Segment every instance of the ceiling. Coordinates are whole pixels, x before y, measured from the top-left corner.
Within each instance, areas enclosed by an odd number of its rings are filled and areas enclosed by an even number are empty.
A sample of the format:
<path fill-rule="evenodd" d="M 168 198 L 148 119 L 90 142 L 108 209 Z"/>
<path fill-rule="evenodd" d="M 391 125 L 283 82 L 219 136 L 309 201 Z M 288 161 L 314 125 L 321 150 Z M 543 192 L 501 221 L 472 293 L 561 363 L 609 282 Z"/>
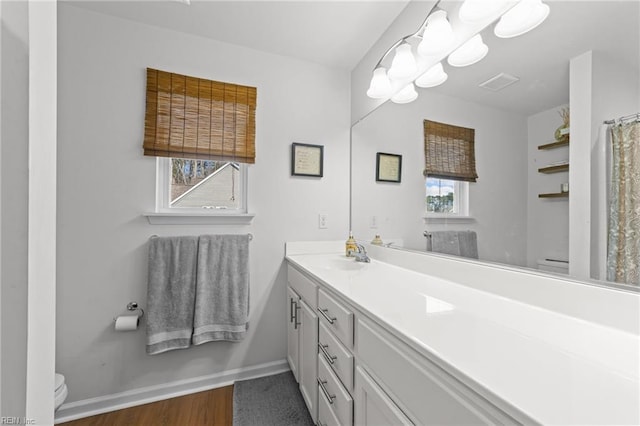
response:
<path fill-rule="evenodd" d="M 85 0 L 66 2 L 76 6 L 102 13 L 268 52 L 309 61 L 332 67 L 352 70 L 404 8 L 409 0 L 391 0 L 319 1 L 313 0 L 263 1 L 223 1 L 191 0 L 191 6 L 178 1 L 107 1 Z M 571 1 L 545 0 L 551 9 L 550 17 L 540 26 L 527 34 L 511 39 L 500 39 L 493 35 L 492 28 L 483 31 L 483 37 L 490 50 L 485 59 L 469 67 L 455 68 L 444 64 L 449 77 L 446 83 L 434 89 L 421 89 L 420 93 L 429 90 L 506 110 L 516 111 L 529 115 L 569 101 L 569 60 L 589 50 L 605 52 L 640 71 L 640 0 Z M 499 92 L 492 92 L 477 86 L 501 71 L 519 77 L 519 82 Z M 445 9 L 450 9 L 453 1 L 445 0 L 440 5 Z M 407 28 L 406 33 L 414 32 L 415 28 Z"/>
<path fill-rule="evenodd" d="M 175 1 L 114 1 L 78 0 L 65 3 L 98 12 L 182 32 L 189 33 L 266 52 L 305 60 L 336 68 L 351 70 L 404 8 L 408 0 L 386 0 L 326 1 L 304 0 L 273 1 L 269 0 L 255 1 L 237 0 L 233 1 L 205 0 L 192 0 L 190 5 Z"/>
<path fill-rule="evenodd" d="M 468 67 L 456 68 L 443 63 L 449 78 L 443 85 L 430 90 L 505 110 L 516 111 L 529 115 L 569 102 L 569 60 L 590 50 L 606 54 L 608 58 L 621 62 L 636 70 L 640 79 L 640 0 L 575 1 L 544 0 L 550 7 L 550 15 L 539 27 L 521 36 L 510 39 L 500 39 L 493 34 L 493 25 L 481 34 L 490 51 L 482 61 Z M 519 77 L 520 81 L 498 92 L 492 92 L 477 86 L 501 72 Z"/>

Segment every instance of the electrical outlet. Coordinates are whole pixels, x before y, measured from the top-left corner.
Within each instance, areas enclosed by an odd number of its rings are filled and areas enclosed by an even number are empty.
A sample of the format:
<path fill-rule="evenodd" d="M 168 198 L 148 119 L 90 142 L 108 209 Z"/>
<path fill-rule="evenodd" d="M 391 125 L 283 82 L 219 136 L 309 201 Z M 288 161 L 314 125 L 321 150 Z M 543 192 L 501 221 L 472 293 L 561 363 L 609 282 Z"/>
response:
<path fill-rule="evenodd" d="M 378 220 L 377 216 L 371 216 L 370 221 L 370 228 L 372 229 L 376 229 L 378 226 Z"/>
<path fill-rule="evenodd" d="M 324 229 L 328 228 L 328 215 L 326 214 L 319 214 L 318 217 L 318 225 L 319 229 Z"/>

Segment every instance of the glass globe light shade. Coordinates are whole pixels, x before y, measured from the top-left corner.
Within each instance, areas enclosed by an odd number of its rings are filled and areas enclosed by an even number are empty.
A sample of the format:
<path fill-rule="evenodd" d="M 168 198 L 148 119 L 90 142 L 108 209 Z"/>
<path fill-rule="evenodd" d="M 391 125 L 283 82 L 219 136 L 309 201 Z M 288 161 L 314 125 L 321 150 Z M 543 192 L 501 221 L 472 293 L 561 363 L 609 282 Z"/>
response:
<path fill-rule="evenodd" d="M 382 99 L 387 98 L 391 95 L 392 91 L 391 83 L 387 75 L 386 69 L 383 67 L 379 67 L 374 70 L 369 89 L 367 91 L 367 96 L 374 99 Z"/>
<path fill-rule="evenodd" d="M 388 76 L 393 79 L 403 79 L 413 77 L 417 71 L 417 66 L 415 58 L 411 50 L 411 45 L 405 42 L 396 48 L 395 55 L 392 62 L 391 68 L 389 69 Z"/>
<path fill-rule="evenodd" d="M 450 23 L 447 18 L 447 13 L 443 10 L 438 10 L 430 15 L 427 19 L 425 28 L 422 36 L 422 40 L 418 46 L 418 54 L 425 56 L 436 55 L 445 51 L 450 47 L 455 37 Z"/>
<path fill-rule="evenodd" d="M 443 83 L 447 80 L 448 76 L 444 71 L 441 63 L 440 62 L 430 68 L 415 81 L 415 83 L 418 87 L 425 88 L 434 87 L 439 85 Z"/>
<path fill-rule="evenodd" d="M 502 16 L 500 20 L 496 25 L 494 31 L 495 35 L 502 38 L 509 38 L 521 35 L 537 27 L 548 17 L 550 10 L 549 6 L 545 4 L 540 0 L 522 0 Z"/>
<path fill-rule="evenodd" d="M 474 36 L 461 46 L 448 57 L 448 63 L 453 66 L 462 67 L 471 65 L 479 61 L 485 57 L 488 52 L 488 46 L 484 43 L 480 34 Z"/>
<path fill-rule="evenodd" d="M 416 91 L 413 83 L 410 83 L 397 93 L 391 97 L 391 101 L 398 104 L 402 104 L 409 103 L 413 101 L 418 97 L 418 93 Z"/>

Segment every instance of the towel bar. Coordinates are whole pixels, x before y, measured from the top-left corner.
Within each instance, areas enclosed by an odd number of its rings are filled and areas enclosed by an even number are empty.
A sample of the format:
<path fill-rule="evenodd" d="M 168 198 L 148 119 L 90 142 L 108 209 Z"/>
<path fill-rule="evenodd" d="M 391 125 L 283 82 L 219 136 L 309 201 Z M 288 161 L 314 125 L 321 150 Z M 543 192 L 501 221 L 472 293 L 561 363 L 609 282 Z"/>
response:
<path fill-rule="evenodd" d="M 253 235 L 252 233 L 248 233 L 249 241 L 252 241 L 253 239 Z M 158 238 L 158 235 L 154 234 L 155 235 L 152 235 L 148 238 L 151 239 Z"/>

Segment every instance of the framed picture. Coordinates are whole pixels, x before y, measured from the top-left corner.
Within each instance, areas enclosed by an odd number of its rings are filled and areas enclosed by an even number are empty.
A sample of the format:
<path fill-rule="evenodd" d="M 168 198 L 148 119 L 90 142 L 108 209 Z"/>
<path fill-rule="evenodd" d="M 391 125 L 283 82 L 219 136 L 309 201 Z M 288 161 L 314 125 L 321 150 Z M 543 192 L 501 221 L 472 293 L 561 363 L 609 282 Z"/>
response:
<path fill-rule="evenodd" d="M 323 146 L 299 143 L 292 143 L 291 162 L 291 174 L 295 176 L 300 176 L 323 177 Z"/>
<path fill-rule="evenodd" d="M 378 152 L 376 155 L 376 181 L 383 182 L 392 182 L 399 183 L 401 180 L 401 176 L 402 156 L 400 155 Z"/>

